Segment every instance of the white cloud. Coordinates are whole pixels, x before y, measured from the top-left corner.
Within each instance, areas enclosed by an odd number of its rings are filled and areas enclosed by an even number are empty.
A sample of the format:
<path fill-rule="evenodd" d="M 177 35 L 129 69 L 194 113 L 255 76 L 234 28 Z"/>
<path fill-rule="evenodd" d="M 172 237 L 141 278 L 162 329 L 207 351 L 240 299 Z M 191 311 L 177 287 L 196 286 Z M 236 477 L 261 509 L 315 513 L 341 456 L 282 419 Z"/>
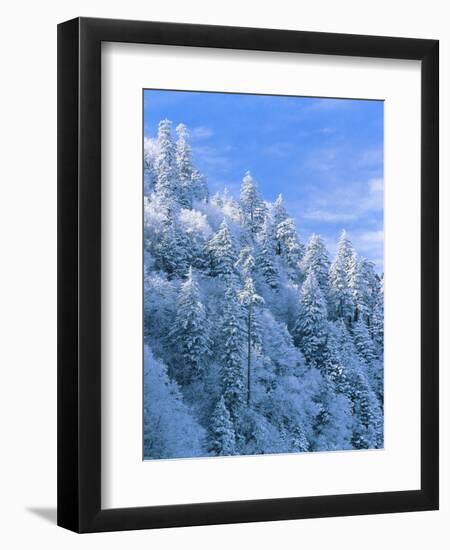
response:
<path fill-rule="evenodd" d="M 204 126 L 199 126 L 192 128 L 190 131 L 190 135 L 193 141 L 207 139 L 213 136 L 214 134 L 213 130 L 211 128 Z"/>
<path fill-rule="evenodd" d="M 274 157 L 279 158 L 287 157 L 292 151 L 293 147 L 291 143 L 283 142 L 277 142 L 279 143 L 274 143 L 270 145 L 263 148 L 263 153 L 270 156 Z"/>
<path fill-rule="evenodd" d="M 361 191 L 361 186 L 355 186 L 347 185 L 343 188 L 337 188 L 332 195 L 328 194 L 327 196 L 317 199 L 303 215 L 305 219 L 334 223 L 355 221 L 371 213 L 378 212 L 383 209 L 383 191 L 384 187 L 382 178 L 372 179 L 367 182 L 367 190 Z"/>
<path fill-rule="evenodd" d="M 384 153 L 383 148 L 375 148 L 364 151 L 358 160 L 358 166 L 366 168 L 372 168 L 377 167 L 383 164 L 384 157 Z"/>
<path fill-rule="evenodd" d="M 356 214 L 352 212 L 339 211 L 338 209 L 329 210 L 323 209 L 317 209 L 313 210 L 310 210 L 304 213 L 303 217 L 307 219 L 312 220 L 326 222 L 343 222 L 352 221 L 357 218 Z"/>
<path fill-rule="evenodd" d="M 344 108 L 349 105 L 349 101 L 345 99 L 325 98 L 317 98 L 305 109 L 308 111 L 327 111 Z"/>
<path fill-rule="evenodd" d="M 229 164 L 230 160 L 223 152 L 211 146 L 204 145 L 202 146 L 194 146 L 193 149 L 194 158 L 195 158 L 197 162 L 203 163 L 208 165 L 208 167 L 225 169 Z"/>
<path fill-rule="evenodd" d="M 379 230 L 375 231 L 370 231 L 364 232 L 359 235 L 359 239 L 364 242 L 369 243 L 378 243 L 383 242 L 384 238 L 384 231 L 382 230 Z"/>
<path fill-rule="evenodd" d="M 371 192 L 383 192 L 384 190 L 384 179 L 382 178 L 376 178 L 369 181 L 369 185 Z"/>
<path fill-rule="evenodd" d="M 321 133 L 325 135 L 330 135 L 335 133 L 336 131 L 336 129 L 331 127 L 325 127 L 321 129 L 320 132 Z"/>

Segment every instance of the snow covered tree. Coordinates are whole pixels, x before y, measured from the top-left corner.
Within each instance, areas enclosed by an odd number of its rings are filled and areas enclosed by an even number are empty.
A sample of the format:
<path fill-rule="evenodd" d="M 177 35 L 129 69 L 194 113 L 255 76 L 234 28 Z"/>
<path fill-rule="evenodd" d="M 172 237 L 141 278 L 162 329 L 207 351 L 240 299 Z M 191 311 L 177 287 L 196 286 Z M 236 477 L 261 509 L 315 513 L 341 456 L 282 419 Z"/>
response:
<path fill-rule="evenodd" d="M 158 132 L 156 148 L 156 155 L 154 163 L 155 181 L 155 192 L 162 197 L 167 200 L 170 205 L 175 201 L 178 202 L 180 199 L 180 191 L 177 178 L 177 169 L 175 152 L 175 148 L 172 137 L 172 122 L 166 119 L 161 121 L 158 126 Z"/>
<path fill-rule="evenodd" d="M 176 127 L 176 131 L 178 138 L 176 144 L 176 158 L 177 176 L 179 184 L 179 201 L 181 205 L 186 208 L 192 208 L 193 200 L 207 200 L 208 195 L 206 179 L 193 165 L 192 154 L 192 150 L 189 143 L 189 130 L 184 124 L 180 124 Z"/>
<path fill-rule="evenodd" d="M 212 414 L 211 418 L 209 444 L 209 452 L 216 456 L 229 456 L 235 454 L 236 448 L 236 439 L 232 421 L 223 396 L 219 400 Z"/>
<path fill-rule="evenodd" d="M 273 205 L 272 211 L 273 223 L 275 228 L 277 228 L 279 224 L 286 220 L 288 216 L 284 206 L 284 202 L 283 198 L 281 194 L 279 194 Z M 277 254 L 281 254 L 281 249 L 277 250 Z"/>
<path fill-rule="evenodd" d="M 255 261 L 253 255 L 253 249 L 249 246 L 245 246 L 240 249 L 238 260 L 235 265 L 239 270 L 240 268 L 244 277 L 251 275 L 255 266 Z"/>
<path fill-rule="evenodd" d="M 304 255 L 301 261 L 300 267 L 304 277 L 306 278 L 311 271 L 314 274 L 324 297 L 327 301 L 329 293 L 329 276 L 330 262 L 328 253 L 323 240 L 320 236 L 313 234 L 310 238 L 306 246 Z"/>
<path fill-rule="evenodd" d="M 168 211 L 161 224 L 159 240 L 156 241 L 155 254 L 158 268 L 165 271 L 170 277 L 177 276 L 184 276 L 188 268 L 188 256 L 184 240 L 175 218 L 171 217 Z"/>
<path fill-rule="evenodd" d="M 178 348 L 182 359 L 181 363 L 177 364 L 173 374 L 180 384 L 188 384 L 202 377 L 205 364 L 205 360 L 210 353 L 210 346 L 208 334 L 208 326 L 205 309 L 200 299 L 200 294 L 198 285 L 193 274 L 192 268 L 189 268 L 186 280 L 182 283 L 177 301 L 177 312 L 173 327 L 169 335 Z"/>
<path fill-rule="evenodd" d="M 183 124 L 179 124 L 176 128 L 176 132 L 178 137 L 176 144 L 176 163 L 178 180 L 180 188 L 180 202 L 183 207 L 188 208 L 192 208 L 192 184 L 193 174 L 192 155 L 191 148 L 188 142 L 189 134 L 187 127 Z"/>
<path fill-rule="evenodd" d="M 192 172 L 191 181 L 191 187 L 192 199 L 200 201 L 208 202 L 209 198 L 209 194 L 208 190 L 207 179 L 205 175 L 195 168 L 194 168 Z"/>
<path fill-rule="evenodd" d="M 384 281 L 382 277 L 380 282 L 378 291 L 374 299 L 374 305 L 371 317 L 370 332 L 373 340 L 378 350 L 378 354 L 382 356 L 384 347 Z"/>
<path fill-rule="evenodd" d="M 223 310 L 219 328 L 222 365 L 221 370 L 221 382 L 223 397 L 228 410 L 233 420 L 237 419 L 239 411 L 244 403 L 244 351 L 245 347 L 244 334 L 244 323 L 242 306 L 239 303 L 236 290 L 231 283 L 226 290 Z"/>
<path fill-rule="evenodd" d="M 310 271 L 301 288 L 299 303 L 299 314 L 293 332 L 295 341 L 303 353 L 307 362 L 312 366 L 317 366 L 322 359 L 326 340 L 327 321 L 327 313 L 326 304 L 321 290 L 314 273 Z"/>
<path fill-rule="evenodd" d="M 184 403 L 180 389 L 177 383 L 170 380 L 167 374 L 167 368 L 163 363 L 155 358 L 150 348 L 144 347 L 144 459 L 175 458 L 201 456 L 205 453 L 204 444 L 206 433 L 196 420 L 189 406 Z"/>
<path fill-rule="evenodd" d="M 303 248 L 300 244 L 294 222 L 291 218 L 287 218 L 277 225 L 275 232 L 276 242 L 276 250 L 278 250 L 281 257 L 285 262 L 290 275 L 295 279 L 299 273 L 300 263 L 303 253 Z"/>
<path fill-rule="evenodd" d="M 253 237 L 261 228 L 264 222 L 265 215 L 267 210 L 264 202 L 260 199 L 257 186 L 249 171 L 247 171 L 243 179 L 240 195 L 240 200 L 242 223 L 249 231 Z"/>
<path fill-rule="evenodd" d="M 227 223 L 224 218 L 218 230 L 211 238 L 207 244 L 206 251 L 211 275 L 223 279 L 227 279 L 236 277 L 236 272 L 235 265 L 237 254 L 231 234 L 228 227 Z"/>
<path fill-rule="evenodd" d="M 156 181 L 156 176 L 154 166 L 154 160 L 156 149 L 157 148 L 153 146 L 153 142 L 151 149 L 148 144 L 150 140 L 144 140 L 144 167 L 143 165 L 144 172 L 144 195 L 148 197 L 154 189 Z"/>
<path fill-rule="evenodd" d="M 352 329 L 353 337 L 356 349 L 360 356 L 370 365 L 376 358 L 376 353 L 374 344 L 371 338 L 366 324 L 362 319 L 358 319 L 353 325 Z"/>
<path fill-rule="evenodd" d="M 275 258 L 275 245 L 273 237 L 273 228 L 267 215 L 261 231 L 260 238 L 260 246 L 257 261 L 258 270 L 266 284 L 273 289 L 277 288 L 279 276 Z"/>
<path fill-rule="evenodd" d="M 375 294 L 378 289 L 378 282 L 374 270 L 373 264 L 364 258 L 359 257 L 355 250 L 353 253 L 349 267 L 349 287 L 351 291 L 355 309 L 354 316 L 354 321 L 361 319 L 370 324 L 370 320 L 374 306 Z"/>
<path fill-rule="evenodd" d="M 355 307 L 352 292 L 349 283 L 349 278 L 354 255 L 354 249 L 344 230 L 339 240 L 337 253 L 331 265 L 329 275 L 331 310 L 333 319 L 342 318 L 349 323 L 353 320 Z"/>
<path fill-rule="evenodd" d="M 264 299 L 256 293 L 254 286 L 253 280 L 251 277 L 247 277 L 243 289 L 238 293 L 239 300 L 246 310 L 246 329 L 247 351 L 247 405 L 250 405 L 251 399 L 251 372 L 252 348 L 258 340 L 257 327 L 255 316 L 255 308 L 264 304 Z"/>

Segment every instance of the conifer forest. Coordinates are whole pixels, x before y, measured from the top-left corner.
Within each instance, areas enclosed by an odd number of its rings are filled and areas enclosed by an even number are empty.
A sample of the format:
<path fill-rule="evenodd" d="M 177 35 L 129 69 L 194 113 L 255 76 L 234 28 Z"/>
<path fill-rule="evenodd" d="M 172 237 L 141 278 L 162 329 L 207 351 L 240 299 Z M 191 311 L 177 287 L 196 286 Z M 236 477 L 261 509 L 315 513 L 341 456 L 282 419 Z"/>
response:
<path fill-rule="evenodd" d="M 291 205 L 280 194 L 272 203 L 259 191 L 257 179 L 250 171 L 243 173 L 239 193 L 208 191 L 208 174 L 198 171 L 187 126 L 163 119 L 154 130 L 153 146 L 144 149 L 144 459 L 156 459 L 375 449 L 383 448 L 383 349 L 384 331 L 383 278 L 370 260 L 359 254 L 345 230 L 336 235 L 337 249 L 331 255 L 319 234 L 298 235 Z"/>

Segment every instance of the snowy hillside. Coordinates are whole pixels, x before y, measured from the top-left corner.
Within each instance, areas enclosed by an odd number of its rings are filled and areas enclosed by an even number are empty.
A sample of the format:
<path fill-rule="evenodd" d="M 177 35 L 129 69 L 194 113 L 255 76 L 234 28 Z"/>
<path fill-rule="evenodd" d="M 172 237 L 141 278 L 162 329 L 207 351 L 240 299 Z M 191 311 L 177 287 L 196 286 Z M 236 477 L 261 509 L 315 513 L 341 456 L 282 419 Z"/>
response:
<path fill-rule="evenodd" d="M 170 121 L 160 121 L 156 141 L 146 140 L 144 160 L 144 454 L 146 459 L 379 448 L 383 445 L 383 283 L 370 262 L 358 255 L 344 231 L 340 237 L 336 257 L 331 260 L 322 239 L 315 234 L 303 243 L 281 195 L 273 204 L 262 198 L 250 173 L 244 174 L 239 197 L 233 197 L 226 191 L 210 197 L 206 177 L 194 167 L 187 128 L 180 123 L 174 136 Z"/>

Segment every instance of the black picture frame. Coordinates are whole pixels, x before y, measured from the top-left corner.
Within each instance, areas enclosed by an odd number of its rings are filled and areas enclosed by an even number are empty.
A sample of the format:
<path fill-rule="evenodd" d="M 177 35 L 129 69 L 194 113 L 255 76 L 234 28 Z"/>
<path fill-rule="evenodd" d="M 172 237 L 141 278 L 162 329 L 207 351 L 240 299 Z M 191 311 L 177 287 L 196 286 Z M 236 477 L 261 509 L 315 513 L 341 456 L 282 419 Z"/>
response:
<path fill-rule="evenodd" d="M 438 509 L 439 478 L 438 403 L 438 271 L 439 84 L 438 80 L 439 42 L 435 40 L 384 37 L 152 22 L 77 18 L 58 25 L 58 525 L 77 532 L 90 532 L 262 521 L 430 510 Z M 367 57 L 421 60 L 421 490 L 176 505 L 101 510 L 101 140 L 101 45 L 103 41 Z"/>

